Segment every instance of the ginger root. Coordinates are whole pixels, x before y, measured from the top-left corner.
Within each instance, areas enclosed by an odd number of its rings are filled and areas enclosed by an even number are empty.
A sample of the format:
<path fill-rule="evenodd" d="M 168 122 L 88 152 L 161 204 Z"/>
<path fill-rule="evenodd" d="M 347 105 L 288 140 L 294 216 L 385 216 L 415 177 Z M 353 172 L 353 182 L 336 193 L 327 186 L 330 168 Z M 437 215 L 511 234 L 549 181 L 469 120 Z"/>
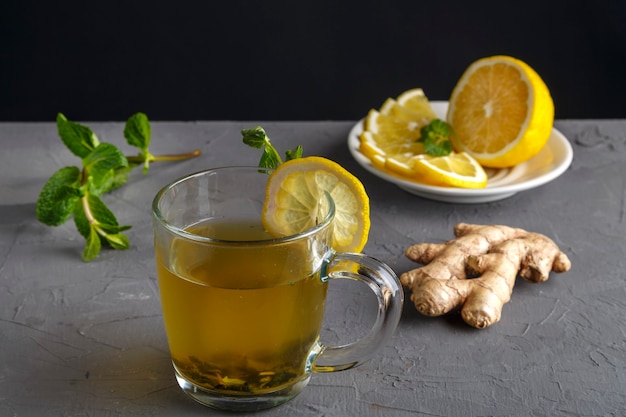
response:
<path fill-rule="evenodd" d="M 531 282 L 542 282 L 547 280 L 551 271 L 560 272 L 568 271 L 571 266 L 570 260 L 557 246 L 553 241 L 544 235 L 502 225 L 475 225 L 460 223 L 453 228 L 456 239 L 440 244 L 425 243 L 413 245 L 406 250 L 405 255 L 410 259 L 425 266 L 407 272 L 401 275 L 400 280 L 403 285 L 412 291 L 411 299 L 420 313 L 430 316 L 436 316 L 444 314 L 459 306 L 463 320 L 468 324 L 477 328 L 486 328 L 500 320 L 503 305 L 509 301 L 517 275 Z"/>

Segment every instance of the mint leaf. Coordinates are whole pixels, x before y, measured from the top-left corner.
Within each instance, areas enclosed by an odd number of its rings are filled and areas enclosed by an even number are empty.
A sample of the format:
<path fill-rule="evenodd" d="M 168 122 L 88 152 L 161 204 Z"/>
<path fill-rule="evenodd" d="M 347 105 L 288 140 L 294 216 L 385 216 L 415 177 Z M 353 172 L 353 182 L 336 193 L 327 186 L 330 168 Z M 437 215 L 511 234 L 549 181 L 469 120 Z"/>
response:
<path fill-rule="evenodd" d="M 69 121 L 63 114 L 58 113 L 56 121 L 57 125 L 58 133 L 63 142 L 72 153 L 81 158 L 85 157 L 99 145 L 99 140 L 91 129 L 87 127 L 77 123 Z"/>
<path fill-rule="evenodd" d="M 421 137 L 416 141 L 424 143 L 424 152 L 431 156 L 444 156 L 448 155 L 454 150 L 450 138 L 453 134 L 452 127 L 446 122 L 440 119 L 432 119 L 429 124 L 422 127 L 420 131 Z"/>
<path fill-rule="evenodd" d="M 108 171 L 120 167 L 124 167 L 128 166 L 128 162 L 120 150 L 114 145 L 107 143 L 101 143 L 95 150 L 87 155 L 83 160 L 83 166 L 92 176 L 102 175 Z"/>
<path fill-rule="evenodd" d="M 274 150 L 268 146 L 263 147 L 263 152 L 259 163 L 259 167 L 276 169 L 282 162 L 275 150 Z"/>
<path fill-rule="evenodd" d="M 99 224 L 106 225 L 119 226 L 116 218 L 112 211 L 110 210 L 98 196 L 92 195 L 91 194 L 87 196 L 89 209 L 92 217 Z"/>
<path fill-rule="evenodd" d="M 245 129 L 241 131 L 243 138 L 243 142 L 247 145 L 259 149 L 265 146 L 269 141 L 265 132 L 263 128 L 258 126 L 250 129 Z"/>
<path fill-rule="evenodd" d="M 128 162 L 126 158 L 116 146 L 106 143 L 101 143 L 95 150 L 82 159 L 83 167 L 91 178 L 94 186 L 93 191 L 99 195 L 111 189 L 113 184 L 114 174 L 113 170 L 122 167 L 128 166 Z"/>
<path fill-rule="evenodd" d="M 36 216 L 39 221 L 50 226 L 57 226 L 67 221 L 72 214 L 76 205 L 80 198 L 80 171 L 78 167 L 68 166 L 60 169 L 51 176 L 42 189 L 37 200 L 36 211 Z"/>
<path fill-rule="evenodd" d="M 117 167 L 113 172 L 113 176 L 110 183 L 106 191 L 107 192 L 118 188 L 127 182 L 129 177 L 130 172 L 139 164 L 135 163 L 131 163 L 129 162 L 127 166 Z"/>
<path fill-rule="evenodd" d="M 130 247 L 130 243 L 128 238 L 124 235 L 120 233 L 116 234 L 109 234 L 103 235 L 109 245 L 114 249 L 121 250 L 126 249 Z"/>
<path fill-rule="evenodd" d="M 98 196 L 91 194 L 85 196 L 88 213 L 85 213 L 82 205 L 77 206 L 74 215 L 74 220 L 78 231 L 87 239 L 90 232 L 90 228 L 95 225 L 104 233 L 118 233 L 130 229 L 132 226 L 123 226 L 119 225 L 115 215 L 113 213 Z"/>
<path fill-rule="evenodd" d="M 135 114 L 128 119 L 125 125 L 124 131 L 124 135 L 129 145 L 139 148 L 142 152 L 147 153 L 151 138 L 151 127 L 148 118 L 145 114 L 140 112 Z"/>
<path fill-rule="evenodd" d="M 79 231 L 86 239 L 86 246 L 82 256 L 85 261 L 89 261 L 95 258 L 100 252 L 103 241 L 107 243 L 114 249 L 127 249 L 130 245 L 128 238 L 119 232 L 130 229 L 130 226 L 125 226 L 119 225 L 115 216 L 102 201 L 98 196 L 89 194 L 84 197 L 83 204 L 78 206 L 74 213 L 74 219 L 76 226 Z"/>
<path fill-rule="evenodd" d="M 127 141 L 127 143 L 140 149 L 144 164 L 143 173 L 147 173 L 150 163 L 154 158 L 149 151 L 149 146 L 151 139 L 151 127 L 147 116 L 143 113 L 136 113 L 127 120 L 124 130 L 124 135 Z"/>
<path fill-rule="evenodd" d="M 424 145 L 424 152 L 431 156 L 447 156 L 452 152 L 453 148 L 451 142 L 448 140 L 442 141 L 436 138 L 434 139 L 429 139 L 425 140 Z"/>
<path fill-rule="evenodd" d="M 275 169 L 283 162 L 278 152 L 270 142 L 270 140 L 265 131 L 262 127 L 258 126 L 251 129 L 245 129 L 241 131 L 243 138 L 243 142 L 247 145 L 256 148 L 262 148 L 263 152 L 259 163 L 259 167 Z M 287 156 L 288 159 L 298 157 L 298 149 L 292 151 L 288 151 Z M 300 148 L 300 157 L 302 152 Z"/>
<path fill-rule="evenodd" d="M 289 161 L 289 160 L 301 158 L 303 154 L 303 150 L 302 146 L 298 145 L 295 150 L 287 150 L 286 153 L 286 160 Z"/>
<path fill-rule="evenodd" d="M 86 239 L 88 238 L 91 231 L 91 226 L 89 221 L 87 218 L 82 204 L 77 204 L 74 211 L 73 216 L 74 223 L 79 233 Z"/>
<path fill-rule="evenodd" d="M 103 232 L 107 234 L 116 234 L 123 231 L 128 230 L 132 227 L 127 225 L 111 224 L 99 223 L 99 229 Z"/>
<path fill-rule="evenodd" d="M 85 262 L 89 262 L 97 257 L 101 249 L 101 244 L 100 237 L 96 231 L 95 227 L 90 227 L 89 233 L 86 239 L 86 245 L 84 249 L 82 257 Z"/>

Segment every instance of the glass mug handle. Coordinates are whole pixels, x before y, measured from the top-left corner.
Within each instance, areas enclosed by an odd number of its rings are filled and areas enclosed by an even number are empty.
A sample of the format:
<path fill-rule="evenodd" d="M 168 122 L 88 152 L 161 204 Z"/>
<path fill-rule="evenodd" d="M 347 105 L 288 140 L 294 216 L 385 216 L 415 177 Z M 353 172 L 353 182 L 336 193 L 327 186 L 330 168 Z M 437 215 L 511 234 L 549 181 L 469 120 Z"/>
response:
<path fill-rule="evenodd" d="M 337 279 L 350 279 L 365 283 L 375 293 L 378 303 L 378 314 L 371 330 L 362 338 L 352 343 L 341 346 L 326 346 L 322 343 L 320 347 L 320 352 L 313 361 L 311 370 L 316 373 L 342 371 L 360 365 L 372 357 L 376 351 L 384 345 L 391 337 L 397 326 L 401 315 L 404 297 L 401 285 L 396 275 L 390 267 L 374 258 L 358 253 L 332 253 L 330 257 L 324 261 L 321 272 L 322 280 Z M 356 266 L 358 271 L 346 266 Z"/>

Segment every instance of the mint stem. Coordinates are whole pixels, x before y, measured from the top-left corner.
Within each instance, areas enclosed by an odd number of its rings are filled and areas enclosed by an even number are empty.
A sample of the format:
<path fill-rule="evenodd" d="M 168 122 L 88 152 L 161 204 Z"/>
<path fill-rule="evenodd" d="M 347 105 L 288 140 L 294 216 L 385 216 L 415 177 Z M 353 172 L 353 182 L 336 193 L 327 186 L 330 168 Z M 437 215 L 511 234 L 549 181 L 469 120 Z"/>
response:
<path fill-rule="evenodd" d="M 201 155 L 201 152 L 198 148 L 190 152 L 181 154 L 174 154 L 162 155 L 154 156 L 153 161 L 179 161 L 193 158 Z"/>
<path fill-rule="evenodd" d="M 147 159 L 154 162 L 163 161 L 180 161 L 193 158 L 201 155 L 201 151 L 198 149 L 196 149 L 188 153 L 176 154 L 159 155 L 155 156 L 151 155 L 145 156 L 146 155 L 125 156 L 129 163 L 143 163 Z"/>
<path fill-rule="evenodd" d="M 88 200 L 88 192 L 84 192 L 86 193 L 80 198 L 83 211 L 87 220 L 90 225 L 94 224 L 96 220 L 91 211 Z M 84 167 L 81 171 L 81 185 L 85 186 L 86 182 L 87 173 Z"/>
<path fill-rule="evenodd" d="M 271 150 L 274 154 L 276 159 L 277 160 L 279 165 L 283 164 L 283 161 L 280 155 L 274 146 L 271 145 L 268 140 L 268 142 L 265 147 L 269 146 Z"/>
<path fill-rule="evenodd" d="M 96 221 L 92 213 L 88 202 L 88 198 L 85 194 L 81 199 L 81 203 L 83 210 L 84 213 L 87 220 L 90 225 L 93 225 Z"/>

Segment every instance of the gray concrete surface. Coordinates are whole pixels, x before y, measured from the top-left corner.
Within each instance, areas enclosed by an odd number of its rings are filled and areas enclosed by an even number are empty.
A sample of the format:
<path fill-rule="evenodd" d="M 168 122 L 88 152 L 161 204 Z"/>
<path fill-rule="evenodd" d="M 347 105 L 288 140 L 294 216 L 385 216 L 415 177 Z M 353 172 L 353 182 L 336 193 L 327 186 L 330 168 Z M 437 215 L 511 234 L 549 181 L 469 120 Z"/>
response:
<path fill-rule="evenodd" d="M 386 347 L 363 367 L 339 373 L 314 375 L 309 386 L 299 397 L 281 407 L 256 414 L 266 416 L 622 416 L 626 405 L 626 121 L 559 120 L 555 126 L 568 137 L 574 149 L 574 161 L 566 173 L 553 182 L 498 202 L 470 205 L 440 203 L 413 196 L 363 170 L 347 151 L 346 137 L 354 122 L 153 122 L 153 153 L 174 153 L 200 147 L 203 156 L 187 162 L 154 164 L 149 174 L 133 173 L 129 183 L 104 198 L 122 223 L 134 226 L 128 233 L 132 246 L 128 251 L 104 250 L 94 262 L 84 263 L 79 259 L 84 243 L 71 222 L 56 228 L 45 227 L 35 219 L 35 201 L 46 179 L 61 166 L 80 164 L 59 140 L 54 123 L 0 123 L 0 375 L 0 416 L 181 416 L 226 415 L 200 406 L 180 392 L 174 379 L 162 322 L 153 256 L 150 202 L 159 188 L 174 179 L 205 168 L 233 164 L 255 164 L 260 153 L 241 144 L 240 129 L 262 124 L 280 150 L 302 144 L 307 155 L 322 155 L 338 161 L 362 180 L 371 198 L 372 230 L 365 252 L 388 263 L 399 274 L 417 266 L 403 256 L 406 247 L 417 242 L 439 242 L 452 238 L 452 225 L 461 222 L 505 224 L 547 234 L 569 255 L 573 265 L 571 272 L 553 275 L 545 284 L 531 284 L 518 279 L 511 302 L 505 306 L 502 321 L 481 331 L 465 325 L 456 312 L 437 318 L 422 317 L 407 300 L 398 329 Z M 356 338 L 372 319 L 371 300 L 359 285 L 332 286 L 323 337 L 331 342 Z M 134 153 L 122 139 L 122 123 L 89 123 L 101 140 L 114 143 L 128 153 Z"/>

